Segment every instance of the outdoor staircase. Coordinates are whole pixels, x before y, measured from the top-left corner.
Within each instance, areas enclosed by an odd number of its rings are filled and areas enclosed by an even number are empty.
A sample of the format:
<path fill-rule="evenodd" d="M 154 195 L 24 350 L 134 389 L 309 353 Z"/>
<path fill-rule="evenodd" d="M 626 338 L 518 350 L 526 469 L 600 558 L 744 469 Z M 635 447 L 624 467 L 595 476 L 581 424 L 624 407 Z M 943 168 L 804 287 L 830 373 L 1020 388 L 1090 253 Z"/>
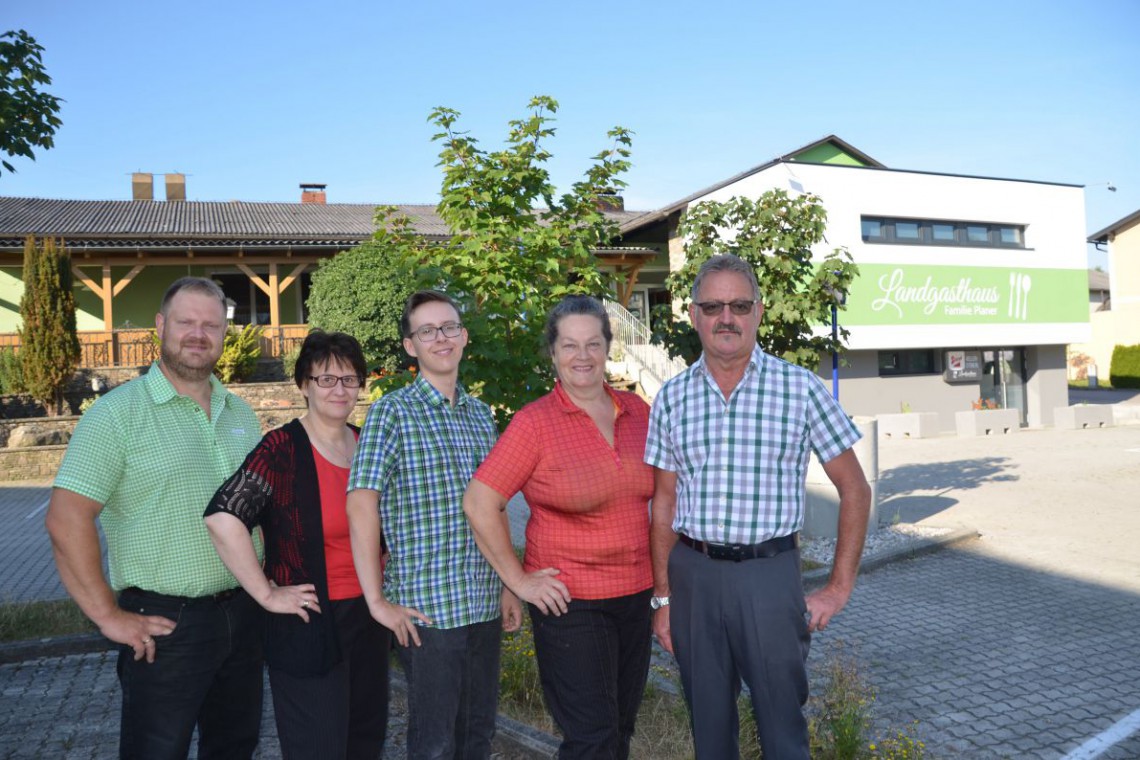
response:
<path fill-rule="evenodd" d="M 605 305 L 613 333 L 613 340 L 606 370 L 614 377 L 624 377 L 636 384 L 641 395 L 650 402 L 664 383 L 687 368 L 684 362 L 670 357 L 662 347 L 651 343 L 651 334 L 647 326 L 616 301 L 606 300 Z"/>

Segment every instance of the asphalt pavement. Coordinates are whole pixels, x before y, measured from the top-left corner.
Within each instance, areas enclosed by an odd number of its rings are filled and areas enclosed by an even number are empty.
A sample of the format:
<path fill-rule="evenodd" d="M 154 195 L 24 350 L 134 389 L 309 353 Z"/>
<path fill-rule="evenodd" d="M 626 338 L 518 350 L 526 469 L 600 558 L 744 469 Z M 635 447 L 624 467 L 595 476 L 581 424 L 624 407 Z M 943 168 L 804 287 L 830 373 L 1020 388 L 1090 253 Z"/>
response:
<path fill-rule="evenodd" d="M 838 650 L 855 659 L 875 690 L 876 729 L 911 726 L 934 757 L 999 758 L 1140 759 L 1140 554 L 1134 544 L 1140 533 L 1140 424 L 1092 430 L 1025 430 L 1006 436 L 879 441 L 881 512 L 907 522 L 978 530 L 980 538 L 919 557 L 892 562 L 862 576 L 847 609 L 813 642 L 812 669 Z M 0 757 L 104 758 L 115 755 L 119 696 L 110 652 L 31 658 L 0 665 Z M 0 519 L 6 527 L 0 542 L 1 597 L 8 601 L 62 597 L 42 523 L 46 484 L 0 485 Z M 261 758 L 277 757 L 273 725 L 267 710 Z M 1111 403 L 1140 403 L 1135 394 Z M 401 747 L 390 747 L 386 757 L 400 757 Z"/>

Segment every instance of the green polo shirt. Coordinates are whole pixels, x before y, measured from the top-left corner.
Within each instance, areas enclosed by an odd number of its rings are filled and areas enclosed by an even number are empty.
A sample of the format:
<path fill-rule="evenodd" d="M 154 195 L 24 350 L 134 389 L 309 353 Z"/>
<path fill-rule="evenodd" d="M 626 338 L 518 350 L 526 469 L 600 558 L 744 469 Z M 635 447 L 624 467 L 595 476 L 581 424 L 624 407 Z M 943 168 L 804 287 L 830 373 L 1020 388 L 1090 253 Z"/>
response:
<path fill-rule="evenodd" d="M 203 511 L 218 487 L 234 472 L 261 437 L 259 422 L 250 407 L 211 376 L 210 416 L 191 398 L 179 395 L 155 363 L 147 374 L 110 391 L 80 418 L 53 485 L 79 494 L 104 505 L 99 517 L 107 543 L 111 585 L 116 591 L 133 586 L 162 594 L 196 597 L 219 592 L 239 585 L 216 554 L 203 521 Z"/>

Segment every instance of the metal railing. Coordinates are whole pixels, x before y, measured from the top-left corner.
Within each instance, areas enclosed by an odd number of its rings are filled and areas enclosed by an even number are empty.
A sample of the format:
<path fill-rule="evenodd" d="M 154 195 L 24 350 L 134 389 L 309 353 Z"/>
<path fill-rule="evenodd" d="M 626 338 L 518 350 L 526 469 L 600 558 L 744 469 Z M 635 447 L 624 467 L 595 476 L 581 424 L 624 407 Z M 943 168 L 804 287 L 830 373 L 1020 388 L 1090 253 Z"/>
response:
<path fill-rule="evenodd" d="M 664 382 L 684 371 L 688 367 L 682 360 L 670 357 L 662 347 L 651 343 L 651 333 L 647 326 L 616 301 L 606 300 L 605 304 L 614 336 L 610 357 L 616 361 L 624 361 L 641 376 L 637 378 L 648 395 L 654 396 Z"/>

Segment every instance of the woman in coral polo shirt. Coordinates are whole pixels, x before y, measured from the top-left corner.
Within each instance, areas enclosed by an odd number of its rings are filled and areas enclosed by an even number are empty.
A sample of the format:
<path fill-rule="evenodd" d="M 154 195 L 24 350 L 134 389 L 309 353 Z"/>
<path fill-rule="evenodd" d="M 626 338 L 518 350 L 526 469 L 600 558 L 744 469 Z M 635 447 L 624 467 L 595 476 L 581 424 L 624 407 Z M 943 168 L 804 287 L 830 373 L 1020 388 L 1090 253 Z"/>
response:
<path fill-rule="evenodd" d="M 345 506 L 349 469 L 360 430 L 347 423 L 367 372 L 360 344 L 348 334 L 313 331 L 303 343 L 293 377 L 307 403 L 305 415 L 266 434 L 234 475 L 221 486 L 206 509 L 206 525 L 222 560 L 249 594 L 268 611 L 265 649 L 279 738 L 284 758 L 380 758 L 387 729 L 389 630 L 373 620 L 364 601 L 353 561 Z M 259 564 L 251 532 L 260 525 L 265 541 L 265 568 Z"/>
<path fill-rule="evenodd" d="M 561 301 L 548 316 L 545 336 L 557 376 L 555 390 L 520 410 L 476 473 L 465 494 L 464 507 L 479 546 L 507 587 L 528 603 L 534 630 L 536 655 L 546 703 L 563 736 L 559 758 L 627 757 L 648 670 L 651 638 L 650 600 L 652 584 L 649 544 L 649 501 L 653 492 L 653 473 L 643 461 L 650 407 L 635 394 L 614 390 L 604 382 L 605 363 L 613 333 L 602 302 L 586 296 L 570 296 Z M 530 506 L 524 562 L 520 563 L 511 544 L 504 505 L 519 490 Z"/>

